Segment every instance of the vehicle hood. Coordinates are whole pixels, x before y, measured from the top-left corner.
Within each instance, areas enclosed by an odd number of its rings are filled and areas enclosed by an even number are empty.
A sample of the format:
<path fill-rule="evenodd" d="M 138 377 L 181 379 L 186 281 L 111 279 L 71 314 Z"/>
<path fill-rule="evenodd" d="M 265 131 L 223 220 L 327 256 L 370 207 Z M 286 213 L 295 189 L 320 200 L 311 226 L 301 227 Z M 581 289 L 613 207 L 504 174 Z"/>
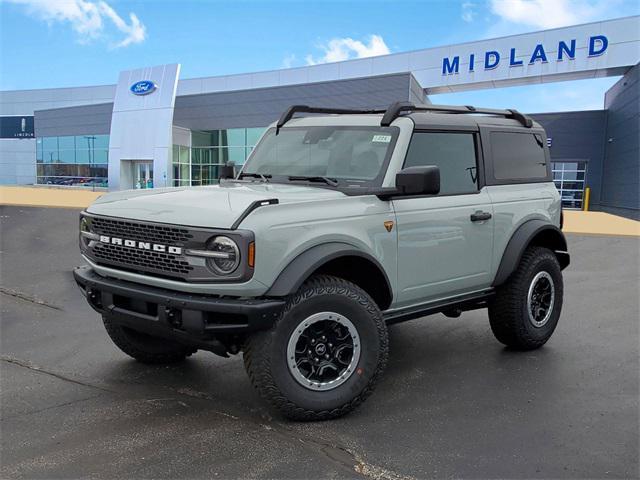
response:
<path fill-rule="evenodd" d="M 253 202 L 277 198 L 280 204 L 329 200 L 347 196 L 341 192 L 324 188 L 301 185 L 232 182 L 225 182 L 219 185 L 199 187 L 191 187 L 120 191 L 106 194 L 100 197 L 86 210 L 90 213 L 146 221 L 179 225 L 215 228 L 230 228 Z M 275 205 L 261 208 L 278 208 Z"/>

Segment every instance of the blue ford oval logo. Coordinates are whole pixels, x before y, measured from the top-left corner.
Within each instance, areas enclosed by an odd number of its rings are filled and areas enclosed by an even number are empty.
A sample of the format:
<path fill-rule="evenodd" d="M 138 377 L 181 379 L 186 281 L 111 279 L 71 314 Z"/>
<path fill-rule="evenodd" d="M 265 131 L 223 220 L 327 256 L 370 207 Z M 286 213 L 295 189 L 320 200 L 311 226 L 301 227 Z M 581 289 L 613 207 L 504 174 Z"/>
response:
<path fill-rule="evenodd" d="M 133 94 L 138 95 L 144 95 L 149 94 L 156 90 L 157 86 L 153 81 L 149 80 L 143 80 L 135 83 L 131 85 L 130 90 Z"/>

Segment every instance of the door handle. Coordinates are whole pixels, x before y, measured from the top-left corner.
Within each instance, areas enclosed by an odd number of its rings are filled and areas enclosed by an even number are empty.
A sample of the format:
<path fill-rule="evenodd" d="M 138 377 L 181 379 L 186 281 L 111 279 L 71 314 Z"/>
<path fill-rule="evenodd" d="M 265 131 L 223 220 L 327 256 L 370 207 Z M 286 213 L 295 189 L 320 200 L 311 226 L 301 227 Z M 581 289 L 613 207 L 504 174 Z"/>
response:
<path fill-rule="evenodd" d="M 479 211 L 474 212 L 476 213 L 471 214 L 470 219 L 473 222 L 483 221 L 488 220 L 492 217 L 491 213 L 487 212 Z"/>

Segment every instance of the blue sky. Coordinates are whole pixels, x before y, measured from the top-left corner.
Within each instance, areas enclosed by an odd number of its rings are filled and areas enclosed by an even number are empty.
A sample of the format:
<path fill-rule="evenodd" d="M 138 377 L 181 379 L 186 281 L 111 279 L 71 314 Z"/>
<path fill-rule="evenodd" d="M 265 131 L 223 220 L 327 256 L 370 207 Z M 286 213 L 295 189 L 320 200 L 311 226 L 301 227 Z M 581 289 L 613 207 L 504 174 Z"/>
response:
<path fill-rule="evenodd" d="M 161 0 L 138 1 L 100 0 L 0 0 L 0 90 L 76 86 L 116 83 L 118 71 L 141 66 L 177 62 L 182 64 L 182 78 L 257 71 L 393 52 L 399 52 L 631 15 L 640 13 L 639 2 L 622 0 L 599 1 L 551 0 L 375 1 L 370 0 L 313 2 L 304 0 L 280 2 Z M 433 103 L 454 103 L 516 108 L 530 112 L 601 108 L 605 92 L 617 78 L 599 79 L 432 96 Z"/>

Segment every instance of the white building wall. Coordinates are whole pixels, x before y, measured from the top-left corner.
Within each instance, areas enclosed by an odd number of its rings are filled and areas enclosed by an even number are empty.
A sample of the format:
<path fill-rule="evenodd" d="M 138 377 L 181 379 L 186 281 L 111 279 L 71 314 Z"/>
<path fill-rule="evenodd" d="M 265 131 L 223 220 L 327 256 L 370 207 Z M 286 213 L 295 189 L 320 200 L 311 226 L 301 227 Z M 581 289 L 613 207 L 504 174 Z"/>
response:
<path fill-rule="evenodd" d="M 128 184 L 130 176 L 126 170 L 129 166 L 126 161 L 144 160 L 153 162 L 154 178 L 154 185 L 161 186 L 168 184 L 170 155 L 172 144 L 172 128 L 175 97 L 180 67 L 177 63 L 121 72 L 115 95 L 110 132 L 109 155 L 109 189 L 133 188 Z M 143 80 L 149 80 L 154 82 L 158 89 L 153 92 L 145 95 L 134 95 L 129 88 L 135 83 Z"/>
<path fill-rule="evenodd" d="M 173 126 L 172 131 L 172 143 L 175 145 L 179 145 L 191 147 L 191 131 L 190 129 L 177 126 Z"/>
<path fill-rule="evenodd" d="M 115 94 L 115 85 L 105 85 L 103 86 L 95 86 L 71 88 L 41 89 L 28 90 L 0 91 L 0 116 L 19 115 L 33 115 L 34 111 L 71 106 L 97 104 L 112 102 Z"/>
<path fill-rule="evenodd" d="M 10 185 L 15 184 L 21 185 L 35 183 L 36 155 L 36 139 L 0 139 L 0 184 Z"/>

